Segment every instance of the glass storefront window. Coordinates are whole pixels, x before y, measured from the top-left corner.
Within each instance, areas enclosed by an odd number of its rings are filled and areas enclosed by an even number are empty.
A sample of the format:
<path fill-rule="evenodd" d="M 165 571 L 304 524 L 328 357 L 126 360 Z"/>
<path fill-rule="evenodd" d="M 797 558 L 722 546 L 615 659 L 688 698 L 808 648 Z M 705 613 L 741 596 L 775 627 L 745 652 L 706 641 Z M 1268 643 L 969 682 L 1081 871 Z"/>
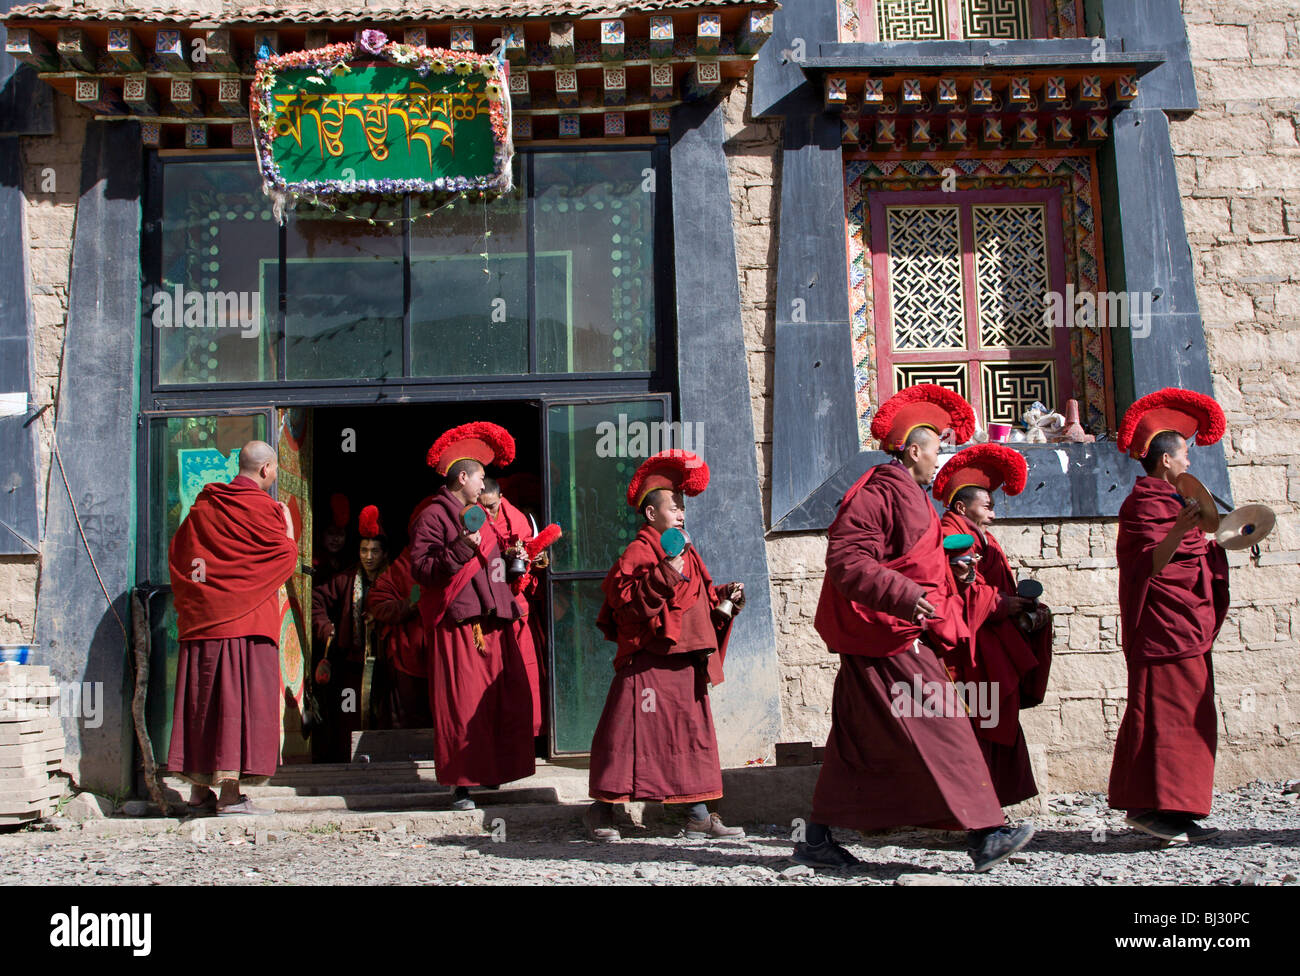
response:
<path fill-rule="evenodd" d="M 527 373 L 529 315 L 527 285 L 528 249 L 525 170 L 516 156 L 514 193 L 493 201 L 457 200 L 438 210 L 435 216 L 412 223 L 411 254 L 412 375 L 420 376 L 461 376 Z"/>
<path fill-rule="evenodd" d="M 612 664 L 617 645 L 605 639 L 595 623 L 603 601 L 600 579 L 569 579 L 555 581 L 552 586 L 553 631 L 556 651 L 555 659 L 554 692 L 556 704 L 553 736 L 557 753 L 581 753 L 589 751 L 613 674 Z"/>
<path fill-rule="evenodd" d="M 147 298 L 142 317 L 153 329 L 158 351 L 158 379 L 160 384 L 203 384 L 275 380 L 273 330 L 266 327 L 278 298 L 279 234 L 254 163 L 238 160 L 167 167 L 162 201 L 160 286 Z"/>
<path fill-rule="evenodd" d="M 653 283 L 655 185 L 652 154 L 645 152 L 537 153 L 534 158 L 536 209 L 536 307 L 539 349 L 538 370 L 543 373 L 649 371 L 654 369 L 655 308 Z"/>
<path fill-rule="evenodd" d="M 388 205 L 348 214 L 324 210 L 298 209 L 288 224 L 286 251 L 286 378 L 290 380 L 401 377 L 403 372 L 404 283 L 403 278 L 403 221 L 370 224 L 367 220 L 390 220 L 401 215 L 401 209 Z"/>

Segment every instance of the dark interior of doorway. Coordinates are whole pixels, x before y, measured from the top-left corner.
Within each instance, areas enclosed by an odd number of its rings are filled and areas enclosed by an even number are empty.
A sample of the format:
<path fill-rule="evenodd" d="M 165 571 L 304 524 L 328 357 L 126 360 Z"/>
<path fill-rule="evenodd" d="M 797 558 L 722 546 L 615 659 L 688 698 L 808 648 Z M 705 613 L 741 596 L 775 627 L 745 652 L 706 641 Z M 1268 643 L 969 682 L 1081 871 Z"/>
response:
<path fill-rule="evenodd" d="M 441 478 L 427 465 L 427 453 L 434 440 L 448 428 L 473 421 L 490 421 L 509 429 L 516 442 L 516 460 L 503 471 L 489 467 L 489 475 L 541 474 L 541 405 L 533 401 L 489 401 L 369 406 L 317 407 L 312 418 L 313 444 L 312 494 L 314 534 L 313 555 L 322 553 L 321 536 L 331 521 L 331 496 L 341 494 L 349 499 L 350 526 L 345 549 L 348 565 L 355 564 L 359 541 L 356 530 L 358 514 L 365 505 L 377 505 L 388 544 L 390 560 L 408 544 L 408 517 L 418 503 L 441 486 Z M 539 740 L 539 755 L 545 757 L 546 728 Z M 312 668 L 320 649 L 313 649 Z M 549 672 L 550 662 L 544 656 L 543 665 Z M 544 699 L 544 715 L 550 709 Z"/>

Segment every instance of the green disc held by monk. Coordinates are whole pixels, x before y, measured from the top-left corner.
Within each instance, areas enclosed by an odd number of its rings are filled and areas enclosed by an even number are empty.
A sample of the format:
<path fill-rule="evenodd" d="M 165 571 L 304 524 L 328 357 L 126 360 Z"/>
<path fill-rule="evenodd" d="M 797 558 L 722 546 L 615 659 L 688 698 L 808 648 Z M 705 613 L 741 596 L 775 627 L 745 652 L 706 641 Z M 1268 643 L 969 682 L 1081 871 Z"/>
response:
<path fill-rule="evenodd" d="M 1030 579 L 1026 579 L 1018 582 L 1016 590 L 1017 595 L 1022 598 L 1036 601 L 1040 598 L 1043 592 L 1043 587 L 1041 583 L 1035 580 Z"/>
<path fill-rule="evenodd" d="M 953 534 L 945 537 L 943 541 L 943 546 L 946 552 L 950 557 L 960 555 L 968 550 L 974 545 L 975 541 L 974 537 L 969 534 Z"/>
<path fill-rule="evenodd" d="M 487 513 L 481 506 L 475 503 L 464 507 L 460 514 L 460 518 L 468 533 L 473 534 L 483 527 L 487 519 Z"/>
<path fill-rule="evenodd" d="M 669 528 L 662 533 L 660 541 L 663 549 L 670 558 L 674 558 L 682 553 L 686 545 L 686 537 L 681 530 L 674 528 Z"/>

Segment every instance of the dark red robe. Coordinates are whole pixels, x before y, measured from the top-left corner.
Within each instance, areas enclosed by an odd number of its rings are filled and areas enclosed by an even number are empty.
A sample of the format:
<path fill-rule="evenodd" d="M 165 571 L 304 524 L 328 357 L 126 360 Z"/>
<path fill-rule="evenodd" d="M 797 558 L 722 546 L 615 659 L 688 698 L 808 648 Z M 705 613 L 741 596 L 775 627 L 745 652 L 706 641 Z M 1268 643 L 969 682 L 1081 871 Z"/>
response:
<path fill-rule="evenodd" d="M 589 794 L 605 801 L 646 800 L 674 803 L 698 802 L 722 797 L 722 776 L 708 692 L 709 684 L 720 685 L 731 620 L 719 625 L 711 613 L 721 597 L 695 547 L 685 549 L 684 574 L 671 568 L 656 529 L 644 525 L 601 584 L 605 598 L 596 623 L 609 640 L 616 642 L 615 673 L 591 746 Z"/>
<path fill-rule="evenodd" d="M 528 675 L 533 705 L 533 735 L 540 734 L 542 726 L 541 675 L 541 647 L 540 632 L 532 617 L 529 598 L 536 585 L 536 580 L 531 571 L 509 585 L 522 614 L 515 624 L 515 637 L 521 649 Z M 535 534 L 527 516 L 502 496 L 496 518 L 493 523 L 504 550 L 532 538 Z"/>
<path fill-rule="evenodd" d="M 431 644 L 430 701 L 433 714 L 437 782 L 453 786 L 494 785 L 521 779 L 534 773 L 533 710 L 528 671 L 514 628 L 521 611 L 505 579 L 500 542 L 492 525 L 484 524 L 478 550 L 462 536 L 459 500 L 443 487 L 414 522 L 410 547 L 413 575 L 421 587 L 420 612 Z"/>
<path fill-rule="evenodd" d="M 1010 618 L 1010 599 L 1015 595 L 1016 581 L 1004 552 L 991 534 L 982 533 L 968 518 L 948 510 L 941 520 L 945 535 L 968 534 L 975 538 L 974 552 L 980 554 L 975 582 L 963 588 L 967 626 L 973 636 L 961 654 L 949 660 L 956 681 L 986 683 L 997 692 L 998 712 L 996 724 L 986 716 L 972 716 L 972 724 L 1003 807 L 1037 796 L 1027 745 L 1019 720 L 1022 683 L 1040 664 L 1029 641 Z M 1050 624 L 1032 636 L 1040 642 L 1044 631 L 1050 648 Z"/>
<path fill-rule="evenodd" d="M 433 721 L 429 707 L 429 648 L 418 606 L 410 600 L 416 585 L 413 575 L 409 547 L 404 549 L 374 583 L 367 598 L 366 608 L 380 625 L 390 680 L 390 693 L 386 708 L 389 724 L 395 728 L 430 728 Z"/>
<path fill-rule="evenodd" d="M 208 782 L 214 772 L 237 773 L 243 778 L 271 776 L 279 760 L 282 683 L 277 644 L 280 631 L 278 590 L 293 574 L 298 558 L 297 545 L 288 535 L 281 507 L 251 479 L 238 475 L 230 484 L 210 483 L 203 488 L 172 540 L 169 550 L 169 570 L 180 639 L 172 732 L 167 765 L 170 770 L 183 773 L 196 782 Z"/>
<path fill-rule="evenodd" d="M 1128 702 L 1117 738 L 1109 785 L 1110 807 L 1130 811 L 1158 810 L 1204 817 L 1211 809 L 1217 732 L 1211 647 L 1224 621 L 1230 599 L 1226 553 L 1195 526 L 1183 537 L 1170 563 L 1157 575 L 1152 575 L 1154 551 L 1183 507 L 1172 486 L 1162 479 L 1140 476 L 1120 511 L 1117 556 L 1120 582 L 1121 636 L 1128 669 Z"/>
<path fill-rule="evenodd" d="M 948 672 L 934 652 L 952 653 L 968 634 L 944 551 L 939 520 L 927 495 L 900 463 L 894 462 L 872 468 L 848 491 L 828 534 L 827 567 L 814 626 L 841 662 L 833 693 L 832 726 L 813 801 L 813 822 L 867 831 L 899 826 L 976 829 L 1001 825 L 1005 818 L 964 707 L 944 708 L 934 715 L 921 708 L 913 689 L 943 693 L 952 688 Z M 910 621 L 917 598 L 924 595 L 940 615 L 923 627 Z"/>

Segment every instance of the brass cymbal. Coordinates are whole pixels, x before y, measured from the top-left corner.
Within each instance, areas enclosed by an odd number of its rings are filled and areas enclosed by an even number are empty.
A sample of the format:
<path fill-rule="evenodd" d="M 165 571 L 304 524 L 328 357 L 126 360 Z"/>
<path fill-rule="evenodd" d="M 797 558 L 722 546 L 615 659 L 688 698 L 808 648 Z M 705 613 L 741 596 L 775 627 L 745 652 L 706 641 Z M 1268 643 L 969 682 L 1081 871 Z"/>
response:
<path fill-rule="evenodd" d="M 1214 533 L 1219 529 L 1220 519 L 1217 507 L 1210 493 L 1200 481 L 1187 471 L 1175 478 L 1175 490 L 1189 502 L 1194 500 L 1200 503 L 1200 518 L 1197 525 L 1205 532 Z"/>

